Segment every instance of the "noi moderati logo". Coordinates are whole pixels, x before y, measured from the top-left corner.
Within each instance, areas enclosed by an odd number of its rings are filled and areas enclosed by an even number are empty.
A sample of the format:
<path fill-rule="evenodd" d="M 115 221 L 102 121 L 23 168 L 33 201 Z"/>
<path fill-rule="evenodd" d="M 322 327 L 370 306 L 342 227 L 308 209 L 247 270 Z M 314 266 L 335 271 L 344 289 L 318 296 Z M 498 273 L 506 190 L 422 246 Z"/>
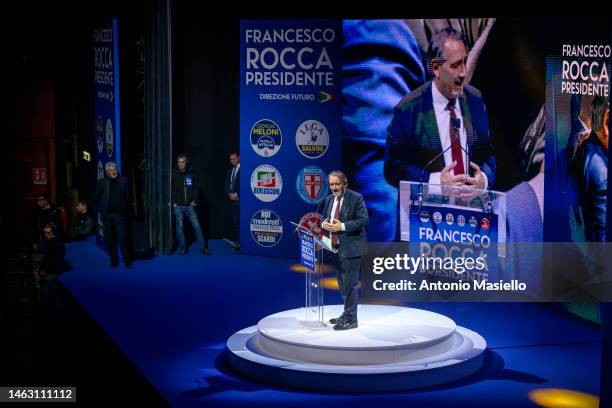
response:
<path fill-rule="evenodd" d="M 283 228 L 281 219 L 274 211 L 267 209 L 263 209 L 256 212 L 252 217 L 250 223 L 250 229 L 253 240 L 259 245 L 263 247 L 271 247 L 276 245 L 282 238 Z"/>

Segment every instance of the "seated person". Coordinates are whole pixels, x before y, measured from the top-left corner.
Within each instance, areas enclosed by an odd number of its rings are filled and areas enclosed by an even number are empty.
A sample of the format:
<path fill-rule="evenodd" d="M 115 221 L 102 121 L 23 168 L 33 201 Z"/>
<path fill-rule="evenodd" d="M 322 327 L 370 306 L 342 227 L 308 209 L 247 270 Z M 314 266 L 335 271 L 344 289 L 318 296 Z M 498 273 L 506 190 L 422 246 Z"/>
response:
<path fill-rule="evenodd" d="M 76 209 L 76 214 L 73 221 L 69 231 L 69 235 L 70 239 L 77 240 L 81 240 L 92 234 L 94 225 L 93 220 L 91 216 L 88 212 L 88 205 L 86 201 L 82 201 L 77 204 Z"/>
<path fill-rule="evenodd" d="M 36 241 L 35 250 L 42 249 L 46 241 L 44 236 L 41 235 L 45 225 L 50 224 L 56 228 L 56 234 L 61 235 L 63 223 L 59 209 L 51 204 L 49 196 L 47 193 L 38 195 L 36 199 L 37 205 L 35 208 L 34 218 L 33 220 L 37 238 Z"/>
<path fill-rule="evenodd" d="M 37 269 L 34 271 L 36 280 L 40 286 L 40 301 L 43 306 L 54 306 L 55 304 L 59 285 L 57 281 L 58 275 L 64 271 L 64 259 L 66 251 L 64 243 L 55 234 L 55 229 L 52 224 L 48 224 L 43 227 L 43 232 L 46 241 L 44 247 L 44 251 L 42 259 Z"/>

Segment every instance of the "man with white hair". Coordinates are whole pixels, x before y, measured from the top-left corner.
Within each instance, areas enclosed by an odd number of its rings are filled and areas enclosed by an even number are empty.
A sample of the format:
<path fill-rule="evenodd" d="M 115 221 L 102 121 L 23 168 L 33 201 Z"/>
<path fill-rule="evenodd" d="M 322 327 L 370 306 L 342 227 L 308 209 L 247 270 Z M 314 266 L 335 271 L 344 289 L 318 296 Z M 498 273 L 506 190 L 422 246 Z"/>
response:
<path fill-rule="evenodd" d="M 108 251 L 110 258 L 110 266 L 113 268 L 118 266 L 119 262 L 119 258 L 117 252 L 117 244 L 119 244 L 124 262 L 127 268 L 131 270 L 132 264 L 131 257 L 129 253 L 126 229 L 126 221 L 129 203 L 128 194 L 128 184 L 127 179 L 118 173 L 117 165 L 110 161 L 105 164 L 106 177 L 99 181 L 97 188 L 97 200 L 99 207 L 100 216 L 103 224 L 104 239 L 107 245 Z"/>

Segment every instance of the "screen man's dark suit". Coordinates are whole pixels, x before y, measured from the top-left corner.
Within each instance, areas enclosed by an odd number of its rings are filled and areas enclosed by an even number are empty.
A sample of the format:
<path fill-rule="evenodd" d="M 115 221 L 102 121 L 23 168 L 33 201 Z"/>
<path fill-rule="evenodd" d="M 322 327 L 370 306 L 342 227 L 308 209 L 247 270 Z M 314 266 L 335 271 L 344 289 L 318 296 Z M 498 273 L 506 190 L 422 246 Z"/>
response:
<path fill-rule="evenodd" d="M 369 221 L 368 212 L 362 195 L 350 189 L 346 189 L 338 218 L 345 226 L 345 231 L 337 232 L 339 241 L 338 254 L 333 256 L 333 262 L 336 269 L 338 285 L 344 302 L 344 316 L 351 321 L 357 321 L 357 310 L 358 298 L 357 289 L 360 269 L 361 257 L 367 250 L 366 227 Z M 322 217 L 331 219 L 333 206 L 335 198 L 333 194 L 326 196 Z"/>
<path fill-rule="evenodd" d="M 441 155 L 423 171 L 429 162 L 442 152 L 442 148 L 433 104 L 432 83 L 430 80 L 402 99 L 393 111 L 393 117 L 387 132 L 384 163 L 384 175 L 388 183 L 397 187 L 400 181 L 428 181 L 431 172 L 440 172 L 445 165 L 444 155 Z M 470 160 L 478 165 L 488 178 L 488 188 L 494 187 L 496 163 L 492 145 L 490 139 L 488 117 L 481 93 L 473 86 L 465 85 L 463 94 L 458 100 L 462 118 L 461 126 L 465 128 L 467 139 L 467 149 Z"/>

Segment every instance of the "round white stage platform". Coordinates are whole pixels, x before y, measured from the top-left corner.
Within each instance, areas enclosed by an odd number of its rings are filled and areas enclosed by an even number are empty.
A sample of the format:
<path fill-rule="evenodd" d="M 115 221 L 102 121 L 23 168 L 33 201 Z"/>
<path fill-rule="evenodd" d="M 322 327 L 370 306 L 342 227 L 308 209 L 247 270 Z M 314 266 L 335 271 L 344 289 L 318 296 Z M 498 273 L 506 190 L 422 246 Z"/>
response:
<path fill-rule="evenodd" d="M 285 311 L 271 315 L 261 320 L 258 324 L 239 331 L 230 337 L 227 343 L 230 366 L 243 375 L 259 380 L 279 385 L 317 390 L 358 392 L 402 390 L 425 387 L 449 382 L 471 375 L 481 367 L 486 343 L 480 335 L 468 329 L 456 325 L 454 321 L 443 315 L 423 310 L 404 307 L 376 305 L 360 305 L 358 310 L 359 328 L 345 331 L 334 331 L 331 324 L 321 326 L 305 321 L 307 311 L 303 308 Z M 341 314 L 343 309 L 341 305 L 325 306 L 324 313 L 326 321 Z"/>

